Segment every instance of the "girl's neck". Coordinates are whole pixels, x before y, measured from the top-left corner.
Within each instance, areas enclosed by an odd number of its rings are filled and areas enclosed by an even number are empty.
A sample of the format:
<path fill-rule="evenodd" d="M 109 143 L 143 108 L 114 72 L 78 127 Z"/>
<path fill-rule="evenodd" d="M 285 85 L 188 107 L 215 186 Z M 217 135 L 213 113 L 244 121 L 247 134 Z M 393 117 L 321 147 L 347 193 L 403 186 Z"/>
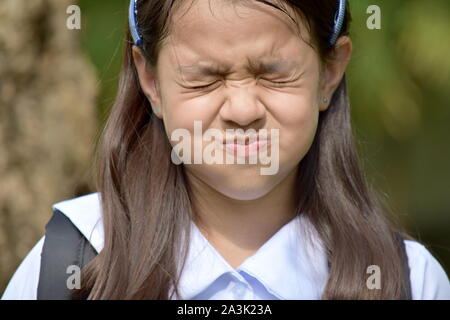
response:
<path fill-rule="evenodd" d="M 283 226 L 296 216 L 297 199 L 295 193 L 297 174 L 297 170 L 293 170 L 273 189 L 263 197 L 253 200 L 240 200 L 232 199 L 218 192 L 199 179 L 188 174 L 193 204 L 193 221 L 205 237 L 222 255 L 233 267 L 237 266 L 247 257 L 255 252 L 273 235 Z"/>

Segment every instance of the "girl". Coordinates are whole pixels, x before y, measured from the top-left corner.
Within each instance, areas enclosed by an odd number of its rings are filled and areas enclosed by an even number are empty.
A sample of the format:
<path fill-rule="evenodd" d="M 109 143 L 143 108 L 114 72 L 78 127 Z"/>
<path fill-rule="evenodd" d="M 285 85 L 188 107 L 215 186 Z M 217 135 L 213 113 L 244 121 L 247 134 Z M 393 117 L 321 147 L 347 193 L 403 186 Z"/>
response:
<path fill-rule="evenodd" d="M 443 268 L 423 245 L 409 237 L 390 222 L 367 185 L 359 166 L 351 129 L 345 72 L 352 50 L 349 29 L 350 15 L 344 0 L 288 0 L 270 1 L 196 0 L 190 1 L 132 0 L 130 4 L 130 31 L 125 52 L 118 95 L 103 135 L 99 156 L 98 193 L 57 203 L 45 235 L 30 252 L 14 275 L 3 297 L 9 299 L 64 298 L 114 299 L 450 299 L 450 286 Z M 199 155 L 205 160 L 208 155 L 225 153 L 227 158 L 246 160 L 268 152 L 277 169 L 262 175 L 263 162 L 249 163 L 209 161 L 189 161 Z M 216 133 L 232 132 L 211 145 L 195 143 L 211 141 L 212 136 L 196 135 L 195 121 L 199 121 L 203 130 L 214 129 Z M 263 134 L 263 129 L 271 132 L 269 138 Z M 82 267 L 80 281 L 76 267 Z"/>

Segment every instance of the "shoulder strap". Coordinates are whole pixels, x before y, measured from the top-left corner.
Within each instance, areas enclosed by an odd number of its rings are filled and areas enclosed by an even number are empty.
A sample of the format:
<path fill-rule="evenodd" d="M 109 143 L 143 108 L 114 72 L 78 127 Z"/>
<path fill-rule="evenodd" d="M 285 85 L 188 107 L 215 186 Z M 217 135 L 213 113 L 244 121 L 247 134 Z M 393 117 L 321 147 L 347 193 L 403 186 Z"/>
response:
<path fill-rule="evenodd" d="M 37 300 L 69 300 L 74 299 L 71 295 L 71 291 L 67 286 L 67 281 L 73 272 L 69 270 L 68 274 L 68 267 L 72 265 L 78 266 L 81 269 L 93 258 L 98 254 L 89 242 L 69 219 L 63 213 L 56 209 L 54 209 L 52 217 L 46 226 L 46 230 L 44 243 L 41 255 L 41 264 L 37 295 Z"/>

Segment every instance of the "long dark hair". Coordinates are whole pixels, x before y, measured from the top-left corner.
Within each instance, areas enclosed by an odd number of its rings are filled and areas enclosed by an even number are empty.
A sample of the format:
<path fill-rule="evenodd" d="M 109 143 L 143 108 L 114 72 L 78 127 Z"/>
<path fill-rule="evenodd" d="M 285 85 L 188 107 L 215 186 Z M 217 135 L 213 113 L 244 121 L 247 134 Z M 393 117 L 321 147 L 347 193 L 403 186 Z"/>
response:
<path fill-rule="evenodd" d="M 153 114 L 148 100 L 141 89 L 132 57 L 132 42 L 128 31 L 117 97 L 104 130 L 98 154 L 98 172 L 97 187 L 100 192 L 105 236 L 103 249 L 83 271 L 83 292 L 91 299 L 171 299 L 170 293 L 178 293 L 179 272 L 186 258 L 192 212 L 190 193 L 183 167 L 173 164 L 170 157 L 171 146 L 165 133 L 162 121 Z M 299 165 L 298 188 L 298 211 L 305 215 L 320 236 L 327 253 L 329 264 L 329 276 L 321 299 L 400 299 L 404 297 L 408 278 L 402 266 L 405 261 L 401 254 L 399 232 L 406 238 L 412 239 L 390 220 L 384 208 L 367 184 L 360 166 L 352 132 L 346 80 L 345 75 L 333 95 L 329 109 L 320 113 L 318 129 L 312 146 Z M 290 7 L 303 18 L 313 40 L 312 44 L 322 61 L 332 59 L 335 48 L 328 45 L 328 40 L 333 28 L 334 15 L 338 4 L 336 0 L 298 0 L 262 1 L 254 0 L 277 8 L 290 16 L 286 8 Z M 150 66 L 156 66 L 161 44 L 170 31 L 171 17 L 177 6 L 186 1 L 164 0 L 140 0 L 137 18 L 143 40 L 142 51 Z M 371 290 L 366 286 L 367 270 L 369 265 L 378 265 L 381 271 L 381 290 Z M 348 8 L 340 35 L 348 35 L 351 18 Z"/>

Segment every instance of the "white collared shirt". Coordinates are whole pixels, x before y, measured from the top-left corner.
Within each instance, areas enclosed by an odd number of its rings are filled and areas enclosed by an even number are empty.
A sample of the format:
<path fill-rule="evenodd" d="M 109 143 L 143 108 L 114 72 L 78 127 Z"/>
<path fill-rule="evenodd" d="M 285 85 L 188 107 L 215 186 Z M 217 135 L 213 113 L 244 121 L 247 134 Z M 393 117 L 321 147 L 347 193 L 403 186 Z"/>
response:
<path fill-rule="evenodd" d="M 279 299 L 320 299 L 328 276 L 326 255 L 319 239 L 304 217 L 298 216 L 283 226 L 252 255 L 245 260 L 237 269 L 232 268 L 203 235 L 195 224 L 191 221 L 191 236 L 190 247 L 179 285 L 180 297 L 175 296 L 174 299 L 220 299 L 228 300 Z M 405 240 L 406 250 L 408 257 L 412 294 L 412 299 L 450 299 L 450 286 L 448 277 L 440 264 L 423 245 L 415 241 Z M 66 215 L 99 253 L 103 247 L 103 230 L 99 193 L 91 194 L 53 204 L 53 209 L 57 209 Z M 1 299 L 36 299 L 40 268 L 40 257 L 45 237 L 44 235 L 26 256 L 12 277 Z M 313 242 L 305 240 L 309 231 Z"/>

